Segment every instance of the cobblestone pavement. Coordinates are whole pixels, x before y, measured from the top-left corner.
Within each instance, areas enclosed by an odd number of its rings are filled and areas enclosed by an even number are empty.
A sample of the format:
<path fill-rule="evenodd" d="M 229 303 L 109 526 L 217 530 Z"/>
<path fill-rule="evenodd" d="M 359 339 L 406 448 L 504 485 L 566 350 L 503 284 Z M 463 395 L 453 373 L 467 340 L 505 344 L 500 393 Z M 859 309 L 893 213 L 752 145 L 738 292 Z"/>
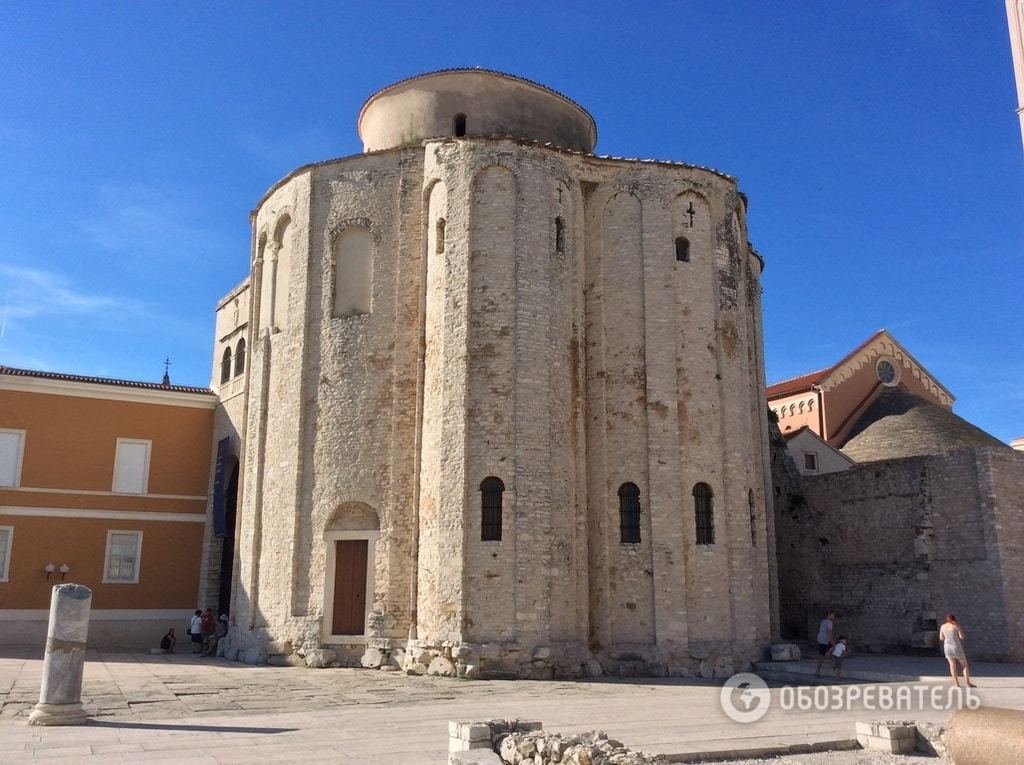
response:
<path fill-rule="evenodd" d="M 569 733 L 598 728 L 636 749 L 671 754 L 851 739 L 856 719 L 891 719 L 893 714 L 865 714 L 862 710 L 801 712 L 772 708 L 760 722 L 740 726 L 727 718 L 719 706 L 720 682 L 681 680 L 610 680 L 595 682 L 466 681 L 352 669 L 307 670 L 303 668 L 252 666 L 182 655 L 87 654 L 83 696 L 91 721 L 85 726 L 62 728 L 29 727 L 24 721 L 38 697 L 42 663 L 37 654 L 12 655 L 0 653 L 0 762 L 109 763 L 165 760 L 200 765 L 217 763 L 324 762 L 383 765 L 445 763 L 448 719 L 524 718 L 541 720 L 550 730 Z M 1000 677 L 979 677 L 984 704 L 1024 708 L 1024 681 L 1018 668 Z M 885 760 L 858 760 L 838 753 L 815 759 L 789 758 L 781 762 L 847 765 Z M 928 712 L 914 717 L 942 723 L 945 712 Z M 772 690 L 776 703 L 780 689 Z"/>

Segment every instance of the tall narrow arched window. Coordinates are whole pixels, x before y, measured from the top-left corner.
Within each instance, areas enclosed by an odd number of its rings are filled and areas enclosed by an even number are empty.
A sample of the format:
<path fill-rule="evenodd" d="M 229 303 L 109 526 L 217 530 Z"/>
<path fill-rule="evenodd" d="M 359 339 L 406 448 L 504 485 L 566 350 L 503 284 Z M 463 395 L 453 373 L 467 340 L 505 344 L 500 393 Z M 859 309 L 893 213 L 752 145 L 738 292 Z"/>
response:
<path fill-rule="evenodd" d="M 757 516 L 755 495 L 752 489 L 748 491 L 748 503 L 750 522 L 751 545 L 756 547 L 757 541 Z"/>
<path fill-rule="evenodd" d="M 705 483 L 697 483 L 693 489 L 694 506 L 696 527 L 696 541 L 698 545 L 714 545 L 713 493 L 710 486 Z"/>
<path fill-rule="evenodd" d="M 640 526 L 640 491 L 636 484 L 628 482 L 622 485 L 618 490 L 620 514 L 620 542 L 626 544 L 639 543 L 641 539 Z"/>
<path fill-rule="evenodd" d="M 453 133 L 455 137 L 464 137 L 466 134 L 466 114 L 456 114 L 453 119 Z"/>
<path fill-rule="evenodd" d="M 245 338 L 240 338 L 236 348 L 235 353 L 234 372 L 235 376 L 241 375 L 245 371 L 246 351 L 246 347 Z"/>
<path fill-rule="evenodd" d="M 227 383 L 231 379 L 232 365 L 232 352 L 230 346 L 224 349 L 221 362 L 220 379 L 221 384 Z"/>
<path fill-rule="evenodd" d="M 563 218 L 560 217 L 556 217 L 555 222 L 555 249 L 557 253 L 565 253 L 565 226 Z"/>
<path fill-rule="evenodd" d="M 677 237 L 675 240 L 675 246 L 676 260 L 682 262 L 690 262 L 690 245 L 689 240 L 685 237 Z"/>
<path fill-rule="evenodd" d="M 446 222 L 444 218 L 438 218 L 436 223 L 435 238 L 435 252 L 439 254 L 445 252 L 445 236 Z"/>
<path fill-rule="evenodd" d="M 484 479 L 480 484 L 482 513 L 481 518 L 481 541 L 500 541 L 502 537 L 502 497 L 505 487 L 502 481 L 498 478 L 492 476 Z"/>

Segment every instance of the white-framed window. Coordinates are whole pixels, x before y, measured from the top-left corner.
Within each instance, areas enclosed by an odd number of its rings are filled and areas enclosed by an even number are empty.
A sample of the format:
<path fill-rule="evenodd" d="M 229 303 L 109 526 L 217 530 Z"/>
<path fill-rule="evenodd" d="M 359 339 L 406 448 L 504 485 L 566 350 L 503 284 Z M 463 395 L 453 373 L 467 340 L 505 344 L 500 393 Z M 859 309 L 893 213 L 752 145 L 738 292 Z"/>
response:
<path fill-rule="evenodd" d="M 150 463 L 151 440 L 118 438 L 116 444 L 116 449 L 112 490 L 117 493 L 140 494 L 147 494 Z"/>
<path fill-rule="evenodd" d="M 26 432 L 22 430 L 0 428 L 0 487 L 16 487 L 20 485 L 20 481 Z"/>
<path fill-rule="evenodd" d="M 817 472 L 818 468 L 817 452 L 804 452 L 804 467 L 807 472 Z"/>
<path fill-rule="evenodd" d="M 14 530 L 12 526 L 0 526 L 0 582 L 5 582 L 9 580 L 9 571 Z"/>
<path fill-rule="evenodd" d="M 107 542 L 102 583 L 138 583 L 141 558 L 141 551 L 143 532 L 128 530 L 110 530 L 107 534 Z"/>

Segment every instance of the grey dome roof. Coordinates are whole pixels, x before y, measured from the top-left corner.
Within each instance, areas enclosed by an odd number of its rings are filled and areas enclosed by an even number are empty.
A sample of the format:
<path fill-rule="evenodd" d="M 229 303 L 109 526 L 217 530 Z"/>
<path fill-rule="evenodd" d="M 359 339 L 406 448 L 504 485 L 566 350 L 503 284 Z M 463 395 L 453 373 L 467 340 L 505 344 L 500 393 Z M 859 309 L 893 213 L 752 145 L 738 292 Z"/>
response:
<path fill-rule="evenodd" d="M 865 411 L 854 426 L 841 449 L 844 454 L 858 462 L 865 462 L 946 453 L 963 449 L 987 447 L 1009 447 L 994 437 L 945 408 L 913 394 L 900 387 L 886 388 Z"/>

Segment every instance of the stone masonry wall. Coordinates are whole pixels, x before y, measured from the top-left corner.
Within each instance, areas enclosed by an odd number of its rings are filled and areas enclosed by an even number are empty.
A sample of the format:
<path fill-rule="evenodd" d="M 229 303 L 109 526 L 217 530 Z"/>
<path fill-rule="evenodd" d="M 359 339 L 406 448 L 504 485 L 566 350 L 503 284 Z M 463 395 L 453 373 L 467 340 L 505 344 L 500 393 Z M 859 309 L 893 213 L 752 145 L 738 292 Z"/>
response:
<path fill-rule="evenodd" d="M 989 448 L 949 454 L 872 463 L 828 475 L 803 478 L 804 498 L 789 489 L 789 501 L 778 502 L 779 556 L 783 619 L 790 637 L 811 638 L 823 611 L 831 607 L 841 612 L 837 626 L 857 650 L 897 650 L 926 645 L 947 611 L 955 613 L 968 634 L 968 656 L 975 658 L 1019 659 L 1022 605 L 1016 581 L 1022 566 L 1020 504 L 1024 483 L 1024 461 L 1008 449 Z"/>
<path fill-rule="evenodd" d="M 265 660 L 268 650 L 303 653 L 331 643 L 342 661 L 354 661 L 367 646 L 370 665 L 408 662 L 540 677 L 586 671 L 634 672 L 700 671 L 726 673 L 758 656 L 771 635 L 769 554 L 773 524 L 766 511 L 764 400 L 759 321 L 759 263 L 747 248 L 742 205 L 731 180 L 697 168 L 587 157 L 509 140 L 430 140 L 422 147 L 374 153 L 303 169 L 274 189 L 255 212 L 250 349 L 237 586 L 230 652 L 249 661 Z M 365 644 L 333 645 L 329 631 L 331 534 L 364 531 L 371 539 L 373 589 Z M 366 229 L 373 244 L 370 312 L 333 317 L 335 283 L 345 274 L 334 243 L 350 226 Z M 480 482 L 490 475 L 504 482 L 502 540 L 481 542 Z M 640 488 L 641 542 L 621 544 L 618 488 L 628 481 Z M 693 486 L 702 481 L 714 490 L 715 544 L 696 545 Z M 689 238 L 689 262 L 676 260 L 675 238 Z"/>

